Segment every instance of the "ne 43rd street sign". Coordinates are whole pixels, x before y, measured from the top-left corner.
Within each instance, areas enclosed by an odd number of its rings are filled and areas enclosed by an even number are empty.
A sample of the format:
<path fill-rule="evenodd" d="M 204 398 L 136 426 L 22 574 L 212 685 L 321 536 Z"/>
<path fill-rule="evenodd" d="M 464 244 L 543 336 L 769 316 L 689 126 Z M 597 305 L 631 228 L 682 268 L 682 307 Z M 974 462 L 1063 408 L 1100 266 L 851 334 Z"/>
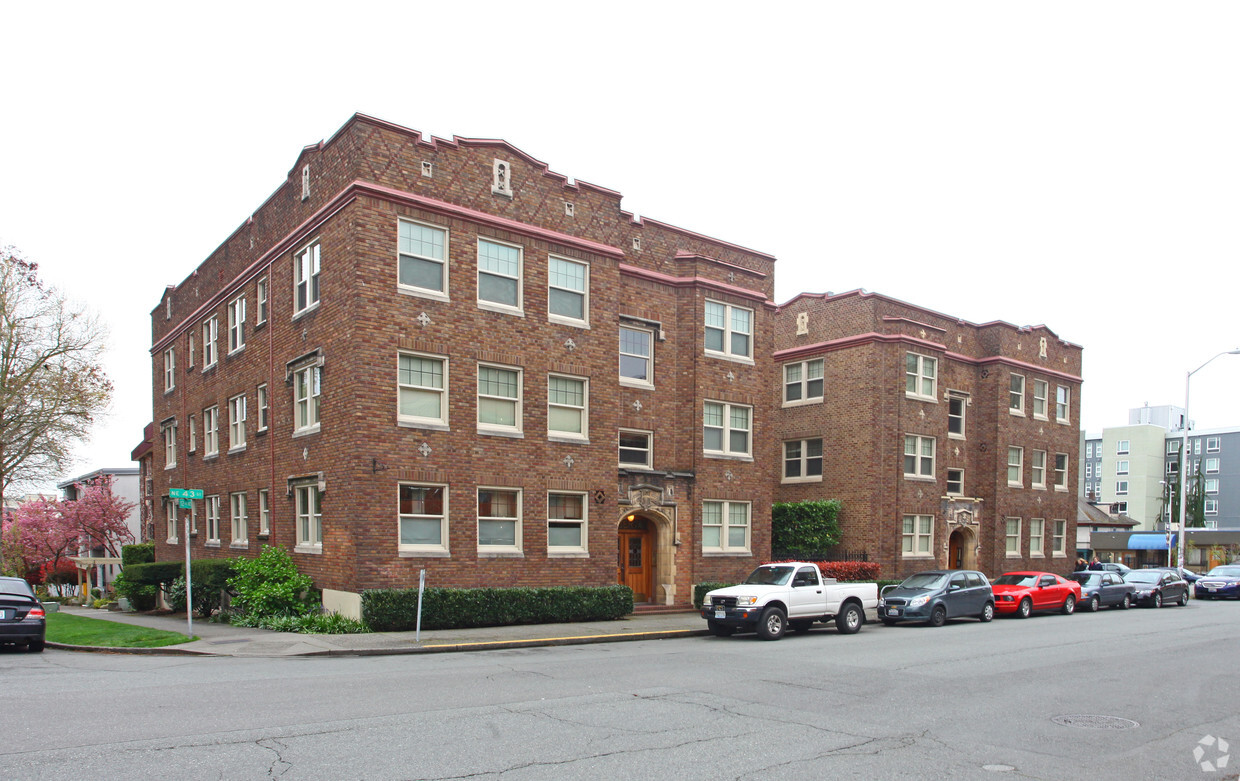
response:
<path fill-rule="evenodd" d="M 169 489 L 169 497 L 175 499 L 204 499 L 204 492 L 200 489 L 175 489 Z"/>

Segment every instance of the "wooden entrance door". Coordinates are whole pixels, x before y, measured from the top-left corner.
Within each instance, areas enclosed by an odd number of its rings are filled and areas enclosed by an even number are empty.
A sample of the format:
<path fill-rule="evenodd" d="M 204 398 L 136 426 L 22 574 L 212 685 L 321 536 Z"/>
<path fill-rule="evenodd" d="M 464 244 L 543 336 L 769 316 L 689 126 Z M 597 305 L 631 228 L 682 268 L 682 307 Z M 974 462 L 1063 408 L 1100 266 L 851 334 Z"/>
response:
<path fill-rule="evenodd" d="M 949 539 L 949 553 L 947 565 L 948 569 L 960 569 L 964 568 L 963 554 L 964 552 L 964 533 L 959 530 L 955 530 L 951 535 Z"/>
<path fill-rule="evenodd" d="M 639 518 L 632 521 L 626 521 L 619 530 L 618 541 L 618 582 L 631 588 L 634 593 L 634 601 L 640 603 L 652 601 L 653 566 L 653 549 L 654 535 L 646 520 Z"/>

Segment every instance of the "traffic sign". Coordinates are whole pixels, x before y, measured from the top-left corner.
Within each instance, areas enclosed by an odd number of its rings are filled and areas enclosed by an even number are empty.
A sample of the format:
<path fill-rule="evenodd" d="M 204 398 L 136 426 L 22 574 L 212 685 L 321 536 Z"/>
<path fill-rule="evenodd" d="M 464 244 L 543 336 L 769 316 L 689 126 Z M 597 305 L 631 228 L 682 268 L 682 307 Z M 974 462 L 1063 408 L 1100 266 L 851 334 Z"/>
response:
<path fill-rule="evenodd" d="M 169 489 L 169 497 L 176 499 L 204 499 L 204 492 L 200 489 L 175 489 Z"/>
<path fill-rule="evenodd" d="M 192 509 L 193 505 L 192 500 L 188 499 L 179 499 L 178 502 L 178 506 L 183 509 Z"/>

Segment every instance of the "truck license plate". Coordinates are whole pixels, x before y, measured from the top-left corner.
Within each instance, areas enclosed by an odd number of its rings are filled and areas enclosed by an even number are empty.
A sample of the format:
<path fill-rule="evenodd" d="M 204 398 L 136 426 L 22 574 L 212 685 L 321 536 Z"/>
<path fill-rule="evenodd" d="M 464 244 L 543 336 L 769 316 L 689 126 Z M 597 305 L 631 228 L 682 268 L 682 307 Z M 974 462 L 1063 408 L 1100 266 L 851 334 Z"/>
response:
<path fill-rule="evenodd" d="M 721 609 L 717 609 L 715 612 L 715 619 L 724 619 L 726 614 L 725 611 Z"/>

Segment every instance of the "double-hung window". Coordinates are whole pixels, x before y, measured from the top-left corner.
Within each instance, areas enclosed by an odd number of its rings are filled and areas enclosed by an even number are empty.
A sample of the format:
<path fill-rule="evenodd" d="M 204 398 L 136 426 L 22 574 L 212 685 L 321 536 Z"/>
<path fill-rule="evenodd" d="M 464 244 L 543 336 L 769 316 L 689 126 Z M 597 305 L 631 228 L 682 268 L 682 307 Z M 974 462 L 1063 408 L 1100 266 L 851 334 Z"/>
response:
<path fill-rule="evenodd" d="M 823 441 L 821 438 L 784 441 L 784 465 L 783 482 L 812 481 L 821 481 L 823 471 Z"/>
<path fill-rule="evenodd" d="M 1068 454 L 1064 453 L 1056 453 L 1054 465 L 1054 486 L 1056 491 L 1067 491 Z"/>
<path fill-rule="evenodd" d="M 935 399 L 937 388 L 937 359 L 916 353 L 906 353 L 906 386 L 905 391 L 907 396 L 929 400 Z"/>
<path fill-rule="evenodd" d="M 320 273 L 321 269 L 320 244 L 316 241 L 295 254 L 294 261 L 294 317 L 319 306 L 320 298 Z"/>
<path fill-rule="evenodd" d="M 165 455 L 165 469 L 175 468 L 177 463 L 176 432 L 177 427 L 175 419 L 166 422 L 162 426 L 162 432 L 164 441 Z"/>
<path fill-rule="evenodd" d="M 902 521 L 902 556 L 907 557 L 929 557 L 933 555 L 932 549 L 933 515 L 904 515 Z"/>
<path fill-rule="evenodd" d="M 709 354 L 746 359 L 752 359 L 753 310 L 709 300 L 705 302 L 705 351 Z"/>
<path fill-rule="evenodd" d="M 175 347 L 169 347 L 164 353 L 164 373 L 165 393 L 174 389 L 175 385 L 176 362 L 175 353 Z"/>
<path fill-rule="evenodd" d="M 245 347 L 246 298 L 242 295 L 228 305 L 228 348 L 229 354 L 235 353 Z"/>
<path fill-rule="evenodd" d="M 398 550 L 410 552 L 446 552 L 448 548 L 447 522 L 448 488 L 443 485 L 403 484 L 399 485 L 398 529 L 399 533 Z"/>
<path fill-rule="evenodd" d="M 585 325 L 588 321 L 589 266 L 581 262 L 550 256 L 548 262 L 548 315 L 550 320 L 575 325 Z"/>
<path fill-rule="evenodd" d="M 177 517 L 178 509 L 178 503 L 174 501 L 169 501 L 166 506 L 167 512 L 167 543 L 174 544 L 178 542 L 178 521 Z"/>
<path fill-rule="evenodd" d="M 1047 420 L 1048 383 L 1045 380 L 1033 379 L 1033 414 L 1036 419 Z"/>
<path fill-rule="evenodd" d="M 193 415 L 189 415 L 188 418 L 189 427 L 188 436 L 188 453 L 193 454 L 197 449 L 197 430 L 196 419 Z"/>
<path fill-rule="evenodd" d="M 218 321 L 216 317 L 212 316 L 205 321 L 202 326 L 203 356 L 203 372 L 216 365 L 217 355 Z"/>
<path fill-rule="evenodd" d="M 553 374 L 548 376 L 548 436 L 578 440 L 588 439 L 588 383 L 586 379 Z"/>
<path fill-rule="evenodd" d="M 260 518 L 259 535 L 263 537 L 268 536 L 271 529 L 270 502 L 269 489 L 261 489 L 258 491 L 260 504 Z"/>
<path fill-rule="evenodd" d="M 262 325 L 268 320 L 269 304 L 269 296 L 268 279 L 265 277 L 258 280 L 256 288 L 256 318 L 255 322 L 256 326 Z"/>
<path fill-rule="evenodd" d="M 196 351 L 195 342 L 195 335 L 192 329 L 187 335 L 187 348 L 186 352 L 187 368 L 192 369 L 194 368 Z"/>
<path fill-rule="evenodd" d="M 1045 555 L 1044 547 L 1045 535 L 1045 519 L 1033 518 L 1030 521 L 1030 541 L 1029 548 L 1031 556 L 1041 557 Z"/>
<path fill-rule="evenodd" d="M 267 384 L 262 384 L 257 387 L 256 395 L 258 412 L 257 431 L 260 433 L 265 432 L 269 426 L 269 416 L 270 412 L 269 408 L 268 389 Z"/>
<path fill-rule="evenodd" d="M 917 478 L 934 479 L 935 475 L 936 441 L 933 437 L 914 435 L 906 435 L 904 439 L 904 456 L 903 461 L 904 477 L 909 478 Z"/>
<path fill-rule="evenodd" d="M 1204 459 L 1204 471 L 1207 473 L 1218 473 L 1220 470 L 1220 459 L 1217 457 L 1208 457 Z"/>
<path fill-rule="evenodd" d="M 1008 447 L 1007 470 L 1007 482 L 1010 487 L 1023 487 L 1023 448 L 1014 446 Z"/>
<path fill-rule="evenodd" d="M 737 501 L 704 501 L 702 507 L 702 552 L 731 553 L 748 553 L 750 545 L 750 503 Z"/>
<path fill-rule="evenodd" d="M 206 543 L 217 545 L 220 543 L 220 537 L 221 533 L 220 528 L 221 523 L 220 514 L 220 496 L 216 495 L 206 496 L 207 536 Z"/>
<path fill-rule="evenodd" d="M 438 298 L 446 298 L 448 294 L 448 280 L 446 266 L 448 235 L 445 229 L 401 219 L 398 223 L 398 286 L 415 293 L 426 294 Z"/>
<path fill-rule="evenodd" d="M 506 434 L 520 434 L 522 430 L 522 371 L 516 368 L 479 364 L 478 369 L 478 430 L 484 432 Z"/>
<path fill-rule="evenodd" d="M 964 494 L 964 469 L 950 468 L 946 470 L 947 477 L 946 480 L 946 494 L 953 496 L 960 496 Z"/>
<path fill-rule="evenodd" d="M 219 413 L 218 406 L 213 406 L 203 410 L 204 457 L 209 458 L 218 455 L 219 449 Z"/>
<path fill-rule="evenodd" d="M 478 239 L 478 305 L 490 308 L 498 308 L 504 311 L 520 312 L 522 308 L 522 249 L 517 246 L 499 243 L 491 240 Z"/>
<path fill-rule="evenodd" d="M 478 552 L 517 552 L 521 551 L 522 491 L 517 489 L 479 487 L 478 492 Z"/>
<path fill-rule="evenodd" d="M 962 439 L 966 438 L 966 421 L 968 402 L 968 397 L 956 392 L 949 391 L 948 404 L 948 437 Z"/>
<path fill-rule="evenodd" d="M 1018 557 L 1021 552 L 1021 518 L 1005 518 L 1005 548 L 1007 557 Z"/>
<path fill-rule="evenodd" d="M 301 552 L 320 553 L 322 549 L 322 497 L 317 483 L 304 483 L 295 486 L 294 490 L 296 521 L 296 551 Z"/>
<path fill-rule="evenodd" d="M 585 494 L 577 493 L 556 492 L 548 494 L 547 528 L 548 553 L 575 553 L 579 554 L 587 552 L 587 511 L 588 505 Z"/>
<path fill-rule="evenodd" d="M 398 422 L 415 425 L 448 426 L 447 397 L 448 362 L 446 358 L 431 355 L 402 353 L 398 357 Z"/>
<path fill-rule="evenodd" d="M 704 401 L 703 430 L 704 452 L 709 455 L 736 456 L 751 456 L 750 444 L 752 408 L 748 406 L 719 402 Z"/>
<path fill-rule="evenodd" d="M 619 429 L 619 466 L 630 468 L 636 467 L 648 469 L 652 468 L 652 433 L 647 431 Z"/>
<path fill-rule="evenodd" d="M 244 393 L 229 399 L 229 451 L 234 452 L 244 449 L 246 445 L 246 428 L 247 410 L 246 397 Z"/>
<path fill-rule="evenodd" d="M 1065 554 L 1066 526 L 1066 520 L 1054 520 L 1052 528 L 1052 555 L 1061 556 Z"/>
<path fill-rule="evenodd" d="M 243 492 L 230 494 L 231 523 L 232 545 L 237 546 L 244 546 L 248 544 L 247 494 Z"/>
<path fill-rule="evenodd" d="M 1044 489 L 1046 486 L 1046 451 L 1034 450 L 1031 453 L 1031 487 Z"/>
<path fill-rule="evenodd" d="M 1058 385 L 1056 389 L 1056 420 L 1060 423 L 1068 423 L 1070 418 L 1070 394 L 1071 390 L 1069 387 Z"/>
<path fill-rule="evenodd" d="M 1010 413 L 1020 415 L 1024 415 L 1025 376 L 1014 373 L 1010 375 L 1009 408 Z"/>
<path fill-rule="evenodd" d="M 319 430 L 320 424 L 321 367 L 313 365 L 298 369 L 294 374 L 294 433 L 307 433 Z"/>
<path fill-rule="evenodd" d="M 619 328 L 619 377 L 621 384 L 648 387 L 653 385 L 653 361 L 652 357 L 653 335 L 652 330 L 624 326 Z"/>
<path fill-rule="evenodd" d="M 824 371 L 823 358 L 784 365 L 784 405 L 802 402 L 819 401 L 823 399 L 824 385 Z"/>

